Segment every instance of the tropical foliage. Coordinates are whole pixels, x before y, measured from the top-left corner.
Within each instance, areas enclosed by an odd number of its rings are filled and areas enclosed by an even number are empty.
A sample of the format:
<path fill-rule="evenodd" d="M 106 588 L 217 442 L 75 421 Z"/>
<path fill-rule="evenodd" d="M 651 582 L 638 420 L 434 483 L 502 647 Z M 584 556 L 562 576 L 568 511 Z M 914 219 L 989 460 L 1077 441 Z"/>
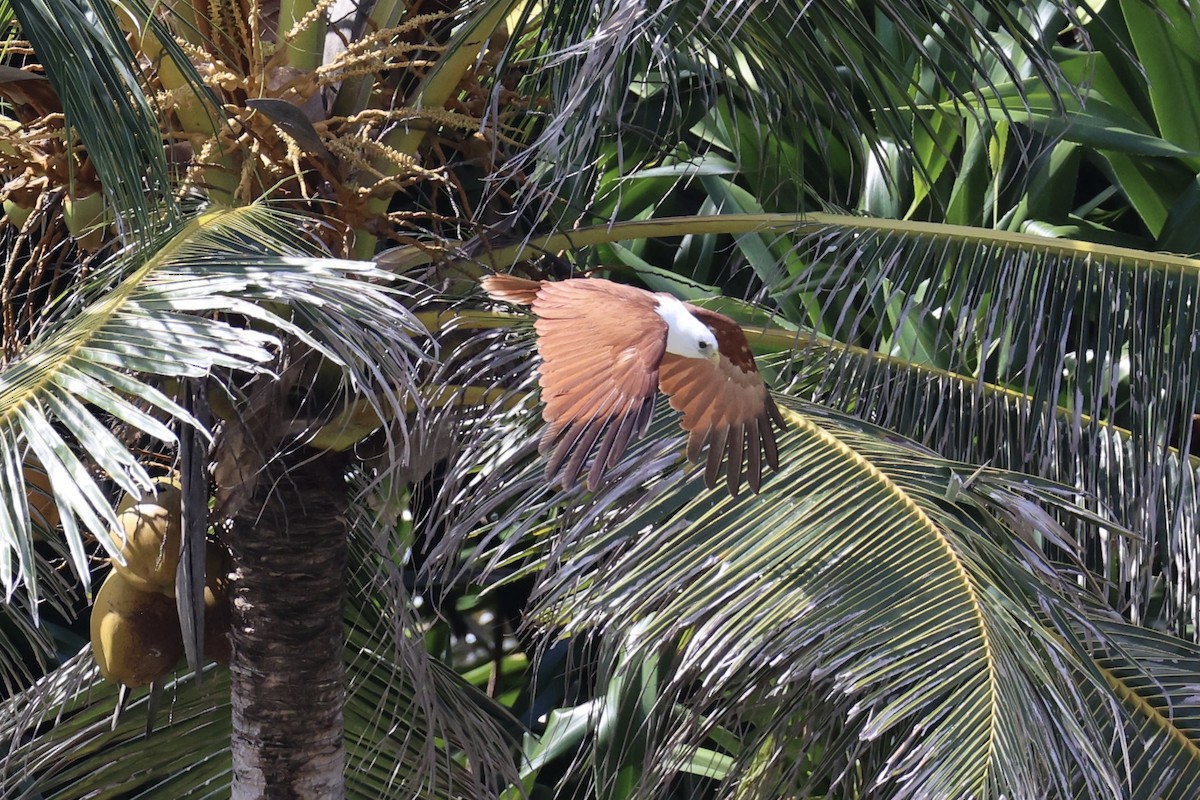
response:
<path fill-rule="evenodd" d="M 114 504 L 164 465 L 176 464 L 205 501 L 191 528 L 246 537 L 272 464 L 317 471 L 344 496 L 348 550 L 344 628 L 346 791 L 349 796 L 844 797 L 1194 797 L 1200 784 L 1195 692 L 1200 674 L 1196 467 L 1191 456 L 1200 291 L 1191 217 L 1197 196 L 1200 28 L 1187 10 L 1116 0 L 1091 8 L 1032 2 L 902 3 L 388 3 L 126 2 L 18 3 L 0 86 L 8 120 L 0 151 L 5 187 L 4 355 L 0 381 L 0 575 L 7 592 L 0 651 L 5 691 L 0 779 L 5 797 L 222 796 L 240 780 L 229 740 L 240 692 L 237 633 L 233 674 L 197 659 L 151 690 L 126 696 L 100 681 L 78 635 L 96 557 L 116 552 Z M 755 496 L 703 490 L 666 408 L 596 494 L 544 485 L 529 324 L 481 301 L 474 279 L 492 268 L 554 279 L 585 270 L 673 293 L 740 319 L 788 417 L 780 469 Z M 29 458 L 45 472 L 61 530 L 27 491 Z M 180 619 L 198 621 L 183 590 Z"/>

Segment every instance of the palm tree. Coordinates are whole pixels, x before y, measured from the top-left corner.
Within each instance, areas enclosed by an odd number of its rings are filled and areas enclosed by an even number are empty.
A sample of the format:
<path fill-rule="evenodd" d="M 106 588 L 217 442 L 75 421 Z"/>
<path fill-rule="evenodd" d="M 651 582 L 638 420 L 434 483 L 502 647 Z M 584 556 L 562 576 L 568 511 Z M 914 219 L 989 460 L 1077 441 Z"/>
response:
<path fill-rule="evenodd" d="M 261 44 L 272 17 L 242 19 L 223 3 L 179 5 L 165 18 L 138 7 L 21 4 L 20 22 L 72 128 L 23 77 L 7 95 L 53 138 L 45 160 L 96 184 L 119 212 L 121 253 L 60 279 L 89 291 L 6 335 L 16 346 L 2 376 L 5 482 L 18 502 L 3 519 L 19 640 L 47 650 L 30 597 L 70 607 L 70 586 L 32 544 L 21 469 L 28 451 L 47 469 L 69 562 L 86 583 L 89 533 L 111 550 L 111 483 L 130 492 L 149 479 L 133 448 L 169 454 L 179 440 L 193 543 L 204 541 L 207 460 L 214 465 L 212 514 L 236 552 L 239 604 L 231 672 L 171 682 L 171 735 L 143 740 L 129 708 L 115 734 L 103 733 L 114 701 L 80 655 L 8 701 L 6 792 L 76 797 L 93 787 L 155 787 L 173 797 L 228 783 L 240 797 L 495 793 L 501 780 L 616 797 L 725 791 L 757 796 L 1192 796 L 1198 779 L 1189 687 L 1199 653 L 1186 641 L 1120 620 L 1150 621 L 1155 575 L 1172 579 L 1161 620 L 1187 635 L 1195 592 L 1185 567 L 1194 506 L 1190 465 L 1166 441 L 1192 411 L 1186 344 L 1197 305 L 1191 259 L 1010 233 L 1009 205 L 1035 221 L 1036 177 L 1059 175 L 1047 135 L 1086 117 L 1070 87 L 1074 57 L 1052 58 L 1051 44 L 1068 11 L 1003 4 L 728 6 L 490 2 L 462 9 L 378 4 L 366 10 L 344 55 L 322 60 L 323 6 L 282 3 L 274 47 Z M 785 468 L 754 498 L 701 491 L 681 458 L 671 422 L 663 419 L 595 495 L 546 488 L 535 456 L 527 338 L 512 317 L 458 302 L 482 267 L 561 273 L 566 258 L 717 306 L 744 321 L 786 400 Z M 419 630 L 402 570 L 419 556 L 421 594 L 535 579 L 526 625 L 580 666 L 577 691 L 554 698 L 522 761 L 508 763 L 499 712 L 413 643 Z M 444 291 L 419 318 L 441 344 L 436 356 L 410 311 L 423 294 L 400 273 Z M 324 212 L 328 225 L 309 225 L 249 201 L 267 193 L 286 209 Z M 312 254 L 372 256 L 381 237 L 396 240 L 374 268 Z M 235 207 L 189 218 L 172 197 Z M 179 603 L 185 627 L 199 616 L 186 572 Z M 1115 23 L 1096 17 L 1077 30 L 1119 37 Z M 1149 557 L 1161 536 L 1168 566 L 1160 572 Z M 341 789 L 340 716 L 350 763 Z M 828 214 L 854 204 L 875 217 Z M 217 433 L 209 456 L 198 429 Z M 207 425 L 206 400 L 225 418 Z M 338 659 L 341 621 L 350 643 Z"/>

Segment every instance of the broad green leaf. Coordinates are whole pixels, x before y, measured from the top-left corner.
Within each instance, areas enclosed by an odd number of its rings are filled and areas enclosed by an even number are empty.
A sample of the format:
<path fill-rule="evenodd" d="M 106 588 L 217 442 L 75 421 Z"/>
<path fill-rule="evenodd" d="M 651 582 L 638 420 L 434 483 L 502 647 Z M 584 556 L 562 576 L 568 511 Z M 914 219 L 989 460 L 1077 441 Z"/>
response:
<path fill-rule="evenodd" d="M 1200 33 L 1192 10 L 1175 4 L 1148 5 L 1132 0 L 1121 0 L 1120 5 L 1146 84 L 1154 110 L 1159 133 L 1166 140 L 1195 155 L 1200 148 L 1200 71 L 1195 60 L 1195 54 L 1200 51 Z"/>

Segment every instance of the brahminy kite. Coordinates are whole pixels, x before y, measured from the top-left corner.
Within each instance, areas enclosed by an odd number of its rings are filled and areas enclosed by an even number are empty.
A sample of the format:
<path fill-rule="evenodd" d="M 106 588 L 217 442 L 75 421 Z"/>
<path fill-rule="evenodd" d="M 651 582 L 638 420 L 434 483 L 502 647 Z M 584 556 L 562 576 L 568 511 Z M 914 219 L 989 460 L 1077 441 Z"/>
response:
<path fill-rule="evenodd" d="M 540 440 L 539 453 L 549 456 L 546 477 L 566 488 L 576 481 L 591 450 L 597 449 L 587 475 L 587 488 L 596 490 L 603 471 L 616 465 L 631 438 L 642 438 L 649 425 L 658 389 L 667 394 L 672 407 L 682 413 L 681 426 L 688 434 L 687 459 L 695 463 L 707 445 L 705 484 L 713 489 L 724 460 L 729 491 L 737 496 L 746 462 L 746 481 L 756 494 L 761 486 L 762 461 L 778 470 L 778 451 L 772 423 L 783 429 L 784 421 L 762 379 L 740 326 L 727 316 L 680 301 L 675 297 L 601 279 L 535 281 L 500 274 L 482 278 L 483 289 L 494 300 L 532 307 L 541 362 L 539 376 L 546 426 Z"/>

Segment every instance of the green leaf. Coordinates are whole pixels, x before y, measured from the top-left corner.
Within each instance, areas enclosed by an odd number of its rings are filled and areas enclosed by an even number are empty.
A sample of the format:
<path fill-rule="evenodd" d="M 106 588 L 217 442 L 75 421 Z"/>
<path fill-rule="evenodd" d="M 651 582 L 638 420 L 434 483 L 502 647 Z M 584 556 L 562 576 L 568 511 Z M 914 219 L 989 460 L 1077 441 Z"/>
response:
<path fill-rule="evenodd" d="M 1194 223 L 1200 211 L 1200 179 L 1193 179 L 1186 189 L 1175 199 L 1159 234 L 1158 245 L 1161 249 L 1173 252 L 1188 254 L 1200 254 L 1200 227 Z"/>
<path fill-rule="evenodd" d="M 527 734 L 525 740 L 522 777 L 534 777 L 548 763 L 575 751 L 588 735 L 592 732 L 597 711 L 597 704 L 590 703 L 580 706 L 556 709 L 549 714 L 544 732 L 538 737 Z"/>
<path fill-rule="evenodd" d="M 19 502 L 0 505 L 0 581 L 9 599 L 23 582 L 35 621 L 45 565 L 33 556 L 31 519 L 26 505 L 22 465 L 29 456 L 45 471 L 62 521 L 63 537 L 76 578 L 88 584 L 90 554 L 82 536 L 86 530 L 113 557 L 121 560 L 116 517 L 109 494 L 96 479 L 99 473 L 131 495 L 152 484 L 144 464 L 108 428 L 114 421 L 167 443 L 175 438 L 165 419 L 198 426 L 190 414 L 153 384 L 165 378 L 200 378 L 220 369 L 262 372 L 273 358 L 283 335 L 308 345 L 344 371 L 347 386 L 375 407 L 380 418 L 404 419 L 415 364 L 424 357 L 411 338 L 422 329 L 386 284 L 393 279 L 370 264 L 310 257 L 295 234 L 298 220 L 260 206 L 202 214 L 161 239 L 152 257 L 143 250 L 129 250 L 47 311 L 46 321 L 19 357 L 0 370 L 0 475 Z M 236 327 L 225 320 L 230 313 L 255 322 L 250 327 Z"/>
<path fill-rule="evenodd" d="M 445 799 L 478 796 L 489 786 L 517 779 L 510 758 L 512 742 L 503 730 L 504 711 L 425 653 L 402 576 L 391 559 L 379 521 L 360 504 L 351 529 L 348 602 L 345 614 L 347 797 L 359 800 L 415 795 Z M 229 670 L 209 664 L 202 685 L 183 669 L 164 682 L 167 712 L 151 735 L 145 732 L 150 695 L 135 689 L 115 728 L 110 730 L 118 687 L 100 678 L 88 645 L 83 652 L 0 705 L 0 796 L 60 800 L 89 797 L 139 796 L 151 800 L 228 796 L 231 778 Z M 431 758 L 430 742 L 437 738 L 470 760 L 471 770 L 449 757 Z"/>
<path fill-rule="evenodd" d="M 677 730 L 669 697 L 705 712 L 706 724 L 789 732 L 789 736 L 749 738 L 772 749 L 770 763 L 788 764 L 783 747 L 800 735 L 805 749 L 824 744 L 841 760 L 848 741 L 870 784 L 919 787 L 938 796 L 993 796 L 1000 791 L 1018 794 L 1063 781 L 1059 759 L 1066 759 L 1098 785 L 1118 792 L 1120 773 L 1111 768 L 1109 751 L 1091 739 L 1073 675 L 1047 666 L 1066 655 L 1059 643 L 1065 631 L 1039 620 L 1043 602 L 1072 617 L 1081 598 L 1063 582 L 1056 591 L 1029 581 L 1024 552 L 988 523 L 973 522 L 944 505 L 950 475 L 935 468 L 936 459 L 844 427 L 833 417 L 791 414 L 781 450 L 785 466 L 756 497 L 734 499 L 717 492 L 657 492 L 613 525 L 596 529 L 583 518 L 563 532 L 564 569 L 551 575 L 543 591 L 544 619 L 566 625 L 565 634 L 604 629 L 647 644 L 640 651 L 651 657 L 655 644 L 681 636 L 684 643 L 656 699 L 643 730 Z M 750 770 L 754 746 L 736 758 L 729 780 L 761 780 L 764 790 L 788 773 L 786 766 L 765 772 Z M 639 777 L 642 786 L 666 780 L 679 763 L 660 748 Z M 813 779 L 833 779 L 836 766 L 818 762 Z M 834 746 L 836 718 L 855 732 Z M 761 718 L 753 710 L 768 697 L 774 698 Z M 651 738 L 662 749 L 679 741 Z M 901 755 L 889 743 L 907 741 Z"/>
<path fill-rule="evenodd" d="M 969 107 L 985 113 L 994 120 L 1024 123 L 1047 135 L 1090 146 L 1100 150 L 1110 150 L 1133 155 L 1186 158 L 1200 157 L 1200 150 L 1157 135 L 1145 122 L 1113 106 L 1099 93 L 1090 93 L 1085 103 L 1066 99 L 1065 115 L 1057 106 L 1061 99 L 1046 93 L 1041 86 L 1034 84 L 1019 86 L 1010 83 L 999 87 L 994 98 L 988 98 L 986 105 Z M 954 103 L 943 103 L 940 107 L 947 111 L 954 110 Z"/>
<path fill-rule="evenodd" d="M 162 207 L 173 212 L 174 199 L 156 112 L 145 95 L 141 79 L 134 70 L 136 59 L 129 49 L 112 6 L 103 2 L 53 3 L 35 0 L 14 5 L 23 32 L 31 40 L 62 103 L 70 136 L 79 136 L 106 192 L 120 211 L 133 211 L 135 228 L 148 236 L 153 224 L 152 211 Z"/>
<path fill-rule="evenodd" d="M 774 289 L 786 285 L 789 281 L 789 269 L 796 268 L 796 262 L 789 254 L 790 248 L 787 242 L 766 234 L 748 233 L 736 236 L 737 246 L 764 285 L 771 288 L 778 301 L 792 319 L 803 319 L 803 307 L 796 299 Z M 747 192 L 729 181 L 715 176 L 702 176 L 701 181 L 720 214 L 743 214 L 761 212 L 756 200 Z"/>
<path fill-rule="evenodd" d="M 647 762 L 653 755 L 648 738 L 655 716 L 654 711 L 659 699 L 659 684 L 669 667 L 672 648 L 664 646 L 655 651 L 654 647 L 631 641 L 629 655 L 618 655 L 614 673 L 609 676 L 607 690 L 595 730 L 595 756 L 596 796 L 601 800 L 629 800 L 638 797 L 644 775 L 651 771 Z"/>
<path fill-rule="evenodd" d="M 1161 137 L 1194 155 L 1200 154 L 1200 74 L 1194 55 L 1200 51 L 1200 34 L 1192 10 L 1175 4 L 1148 5 L 1132 0 L 1121 0 L 1120 7 L 1144 77 Z"/>

